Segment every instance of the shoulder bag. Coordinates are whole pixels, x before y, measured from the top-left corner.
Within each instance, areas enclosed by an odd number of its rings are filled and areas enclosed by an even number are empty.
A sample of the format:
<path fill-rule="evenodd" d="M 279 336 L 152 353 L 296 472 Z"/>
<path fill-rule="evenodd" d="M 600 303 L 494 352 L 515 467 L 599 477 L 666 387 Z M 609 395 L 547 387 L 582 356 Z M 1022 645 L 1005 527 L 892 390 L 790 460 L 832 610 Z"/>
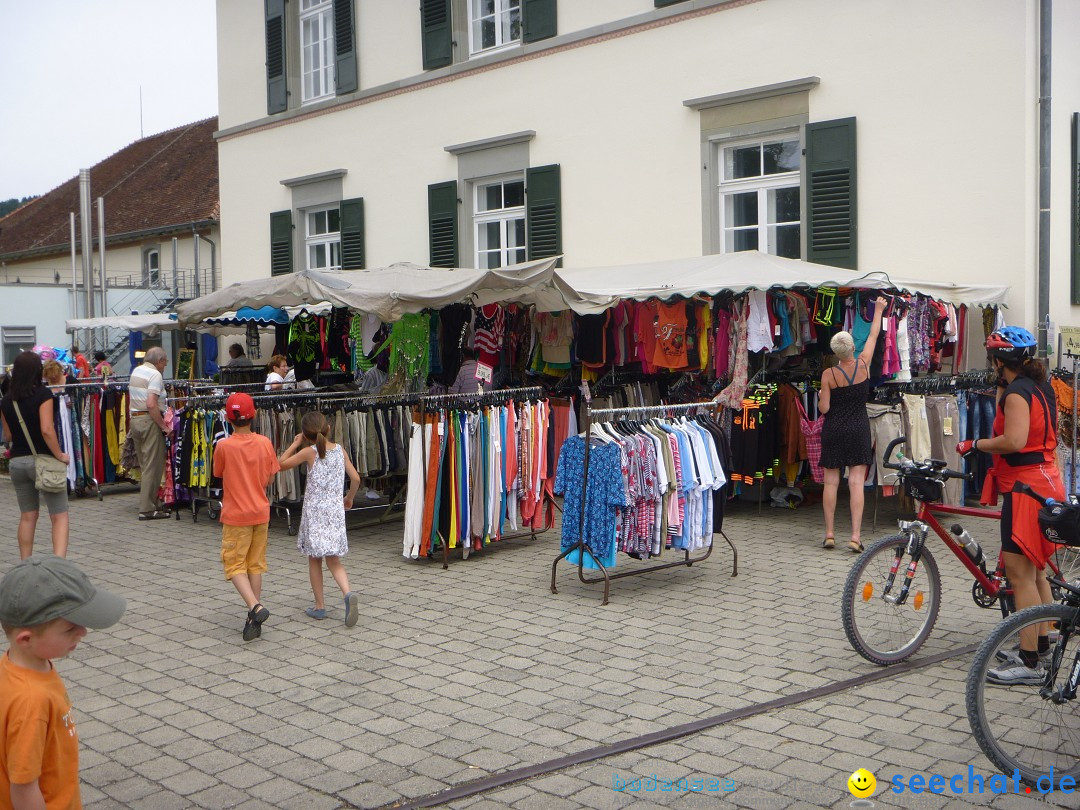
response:
<path fill-rule="evenodd" d="M 20 411 L 18 403 L 12 400 L 12 404 L 15 410 L 24 435 L 35 460 L 35 485 L 38 490 L 44 492 L 67 492 L 67 476 L 68 464 L 59 460 L 52 455 L 38 455 Z"/>

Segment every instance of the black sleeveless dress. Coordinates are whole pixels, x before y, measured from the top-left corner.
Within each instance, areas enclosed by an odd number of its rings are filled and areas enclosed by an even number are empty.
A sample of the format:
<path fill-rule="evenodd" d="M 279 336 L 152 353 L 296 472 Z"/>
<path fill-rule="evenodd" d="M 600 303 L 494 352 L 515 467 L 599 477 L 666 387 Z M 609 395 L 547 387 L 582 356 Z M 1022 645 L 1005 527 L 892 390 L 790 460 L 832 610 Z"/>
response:
<path fill-rule="evenodd" d="M 873 461 L 869 418 L 865 407 L 869 393 L 869 382 L 868 378 L 856 384 L 851 384 L 852 379 L 840 368 L 849 384 L 843 387 L 834 387 L 831 391 L 829 411 L 825 414 L 821 434 L 822 449 L 820 463 L 822 468 L 837 469 L 847 466 L 870 465 Z M 859 372 L 857 360 L 855 374 Z"/>

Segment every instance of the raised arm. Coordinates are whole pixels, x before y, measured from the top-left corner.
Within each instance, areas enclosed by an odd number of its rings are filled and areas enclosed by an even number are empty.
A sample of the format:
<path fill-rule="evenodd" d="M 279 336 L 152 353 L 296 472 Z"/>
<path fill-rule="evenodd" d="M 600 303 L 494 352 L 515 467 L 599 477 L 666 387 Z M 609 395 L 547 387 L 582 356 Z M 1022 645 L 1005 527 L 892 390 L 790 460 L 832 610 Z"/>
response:
<path fill-rule="evenodd" d="M 302 463 L 310 463 L 314 461 L 314 455 L 316 452 L 314 446 L 303 447 L 302 445 L 306 440 L 302 432 L 295 436 L 293 441 L 285 451 L 278 459 L 281 471 L 285 471 L 297 466 Z"/>
<path fill-rule="evenodd" d="M 881 329 L 883 315 L 889 300 L 882 296 L 878 296 L 875 301 L 875 310 L 870 332 L 860 356 L 864 364 L 868 369 L 873 356 L 874 352 Z"/>

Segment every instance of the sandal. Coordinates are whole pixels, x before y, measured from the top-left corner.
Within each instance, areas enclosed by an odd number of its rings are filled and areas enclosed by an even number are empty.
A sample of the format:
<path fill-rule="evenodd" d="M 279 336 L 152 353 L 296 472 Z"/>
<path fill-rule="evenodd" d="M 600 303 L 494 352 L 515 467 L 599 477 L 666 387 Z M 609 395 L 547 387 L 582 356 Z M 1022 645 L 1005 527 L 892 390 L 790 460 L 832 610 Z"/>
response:
<path fill-rule="evenodd" d="M 848 545 L 849 549 L 854 553 L 861 553 L 865 550 L 863 545 L 861 541 L 851 540 Z"/>
<path fill-rule="evenodd" d="M 270 615 L 269 611 L 260 603 L 256 603 L 256 605 L 249 610 L 249 618 L 256 623 L 260 625 L 266 621 Z"/>
<path fill-rule="evenodd" d="M 830 536 L 826 536 L 823 541 L 822 547 L 826 549 L 833 549 L 835 546 L 835 542 L 834 537 Z"/>
<path fill-rule="evenodd" d="M 139 513 L 139 521 L 152 520 L 167 519 L 172 516 L 171 512 L 167 510 L 156 510 L 149 513 Z"/>

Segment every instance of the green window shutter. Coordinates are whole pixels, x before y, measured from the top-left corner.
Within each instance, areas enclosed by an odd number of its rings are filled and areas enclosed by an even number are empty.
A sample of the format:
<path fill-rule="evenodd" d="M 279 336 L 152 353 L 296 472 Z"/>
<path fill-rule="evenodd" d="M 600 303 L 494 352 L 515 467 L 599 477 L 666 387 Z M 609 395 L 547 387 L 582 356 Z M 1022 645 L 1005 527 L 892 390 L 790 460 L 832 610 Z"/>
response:
<path fill-rule="evenodd" d="M 1080 113 L 1074 113 L 1072 119 L 1071 148 L 1071 226 L 1070 230 L 1071 246 L 1070 254 L 1071 262 L 1071 301 L 1073 305 L 1080 304 Z"/>
<path fill-rule="evenodd" d="M 429 243 L 430 265 L 434 267 L 456 267 L 458 252 L 458 214 L 457 181 L 444 182 L 428 186 L 429 228 Z"/>
<path fill-rule="evenodd" d="M 560 166 L 557 164 L 531 168 L 526 171 L 526 209 L 527 255 L 529 260 L 562 254 L 561 232 L 561 197 Z"/>
<path fill-rule="evenodd" d="M 366 263 L 365 244 L 364 202 L 362 198 L 341 201 L 340 206 L 341 260 L 343 270 L 350 270 L 363 269 Z"/>
<path fill-rule="evenodd" d="M 806 125 L 807 221 L 807 260 L 850 269 L 857 269 L 856 121 L 854 117 L 810 124 Z"/>
<path fill-rule="evenodd" d="M 451 0 L 421 0 L 422 48 L 423 69 L 428 70 L 450 65 L 453 60 Z"/>
<path fill-rule="evenodd" d="M 265 0 L 266 69 L 267 74 L 268 114 L 273 114 L 285 111 L 287 106 L 286 46 L 285 29 L 285 0 Z"/>
<path fill-rule="evenodd" d="M 293 272 L 292 239 L 292 214 L 290 210 L 270 213 L 271 251 L 271 276 Z"/>
<path fill-rule="evenodd" d="M 527 43 L 554 37 L 557 32 L 557 0 L 523 0 L 523 41 Z"/>
<path fill-rule="evenodd" d="M 335 48 L 335 73 L 336 91 L 338 95 L 355 91 L 358 87 L 353 0 L 333 0 Z"/>

